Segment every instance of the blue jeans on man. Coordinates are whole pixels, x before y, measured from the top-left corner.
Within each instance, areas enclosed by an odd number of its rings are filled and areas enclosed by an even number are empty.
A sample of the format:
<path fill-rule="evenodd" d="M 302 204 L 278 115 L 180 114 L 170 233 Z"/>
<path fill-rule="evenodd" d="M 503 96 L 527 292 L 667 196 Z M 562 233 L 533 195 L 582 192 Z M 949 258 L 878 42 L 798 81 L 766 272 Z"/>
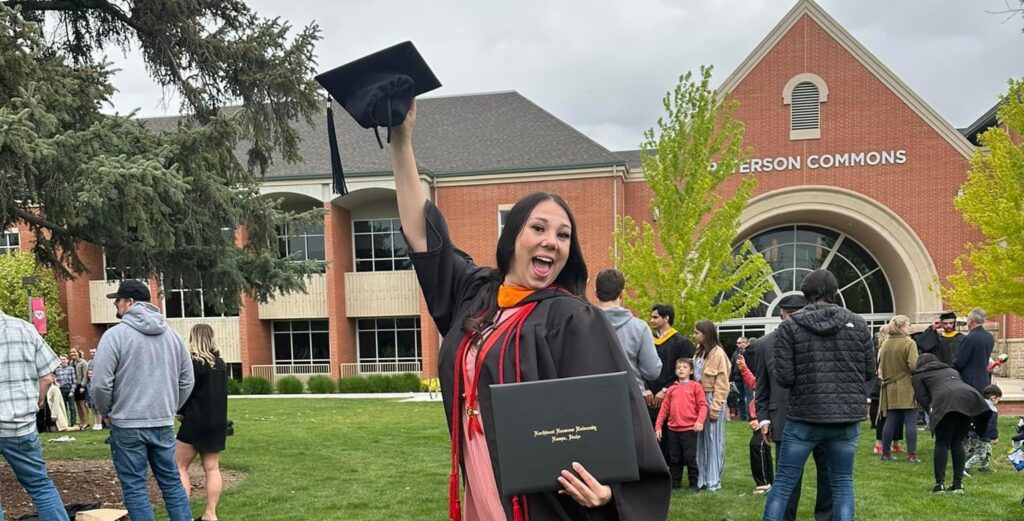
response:
<path fill-rule="evenodd" d="M 145 428 L 120 428 L 114 425 L 111 430 L 110 440 L 113 463 L 121 484 L 126 508 L 132 521 L 154 521 L 154 515 L 147 488 L 147 468 L 151 467 L 156 481 L 161 491 L 170 521 L 192 521 L 192 514 L 190 504 L 179 475 L 175 460 L 175 436 L 172 426 Z"/>
<path fill-rule="evenodd" d="M 26 435 L 10 437 L 0 437 L 0 453 L 10 466 L 17 480 L 25 489 L 32 500 L 41 521 L 68 521 L 69 519 L 58 491 L 48 474 L 41 452 L 41 442 L 37 431 Z M 2 507 L 0 507 L 0 521 L 4 520 Z"/>
<path fill-rule="evenodd" d="M 859 423 L 827 424 L 815 424 L 789 420 L 784 427 L 775 480 L 767 500 L 763 517 L 764 521 L 782 521 L 789 499 L 802 475 L 806 461 L 816 446 L 821 446 L 825 448 L 833 497 L 833 521 L 853 521 L 854 514 L 853 466 L 859 432 Z"/>

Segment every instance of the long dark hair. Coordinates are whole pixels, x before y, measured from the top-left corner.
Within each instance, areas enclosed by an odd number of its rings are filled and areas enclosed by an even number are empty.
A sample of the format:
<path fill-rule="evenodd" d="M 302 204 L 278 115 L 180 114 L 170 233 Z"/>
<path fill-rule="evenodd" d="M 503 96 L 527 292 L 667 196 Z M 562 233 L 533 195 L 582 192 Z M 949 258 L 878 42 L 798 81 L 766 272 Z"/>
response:
<path fill-rule="evenodd" d="M 694 357 L 702 358 L 719 346 L 719 340 L 717 328 L 714 323 L 709 320 L 700 320 L 694 325 L 695 330 L 701 332 L 703 336 L 703 340 L 698 346 Z"/>
<path fill-rule="evenodd" d="M 579 243 L 575 218 L 569 206 L 561 196 L 546 192 L 535 192 L 519 200 L 508 213 L 502 232 L 498 240 L 495 256 L 498 268 L 492 272 L 490 278 L 481 289 L 480 298 L 476 299 L 469 305 L 462 324 L 462 330 L 479 333 L 486 327 L 497 310 L 497 291 L 511 268 L 515 253 L 516 240 L 534 208 L 543 201 L 555 201 L 567 214 L 571 227 L 569 250 L 566 263 L 554 281 L 554 285 L 564 289 L 570 293 L 585 299 L 588 272 Z"/>

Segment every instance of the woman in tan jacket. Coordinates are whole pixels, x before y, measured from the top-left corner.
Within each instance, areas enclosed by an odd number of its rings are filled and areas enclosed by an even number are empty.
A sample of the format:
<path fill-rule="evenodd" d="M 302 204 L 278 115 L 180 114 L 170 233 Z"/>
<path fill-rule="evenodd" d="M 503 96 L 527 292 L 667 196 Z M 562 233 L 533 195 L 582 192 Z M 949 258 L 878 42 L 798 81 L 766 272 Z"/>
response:
<path fill-rule="evenodd" d="M 704 428 L 698 437 L 697 452 L 697 460 L 699 472 L 698 487 L 714 491 L 721 489 L 721 476 L 724 466 L 724 434 L 727 411 L 726 401 L 729 393 L 729 375 L 731 371 L 731 364 L 719 342 L 716 326 L 710 320 L 700 320 L 695 326 L 694 334 L 697 345 L 694 361 L 695 379 L 701 383 L 709 406 L 708 417 Z"/>
<path fill-rule="evenodd" d="M 881 384 L 880 393 L 879 415 L 886 416 L 882 438 L 882 460 L 891 461 L 891 443 L 898 424 L 903 421 L 908 453 L 908 462 L 917 463 L 916 448 L 917 428 L 917 409 L 912 382 L 912 373 L 917 364 L 918 353 L 915 342 L 909 337 L 910 323 L 908 316 L 896 315 L 882 329 L 882 339 L 879 355 L 878 373 Z"/>

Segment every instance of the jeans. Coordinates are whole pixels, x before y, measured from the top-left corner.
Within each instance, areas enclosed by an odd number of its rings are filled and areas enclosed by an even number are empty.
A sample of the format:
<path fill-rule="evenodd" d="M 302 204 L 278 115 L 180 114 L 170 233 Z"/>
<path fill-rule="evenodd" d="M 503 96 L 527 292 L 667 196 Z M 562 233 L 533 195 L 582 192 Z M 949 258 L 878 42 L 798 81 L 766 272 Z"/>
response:
<path fill-rule="evenodd" d="M 766 503 L 763 521 L 778 521 L 782 519 L 789 499 L 802 475 L 805 463 L 816 446 L 824 447 L 829 469 L 829 477 L 833 495 L 833 521 L 852 521 L 854 517 L 853 468 L 859 429 L 859 423 L 827 424 L 814 424 L 790 420 L 785 425 L 774 483 Z"/>
<path fill-rule="evenodd" d="M 917 419 L 917 413 L 916 409 L 889 409 L 887 413 L 883 431 L 882 442 L 883 456 L 890 456 L 891 446 L 898 425 L 903 425 L 907 443 L 907 448 L 908 454 L 916 455 L 916 447 L 917 431 L 916 427 Z"/>
<path fill-rule="evenodd" d="M 0 453 L 6 459 L 17 479 L 32 499 L 38 515 L 41 521 L 68 521 L 69 519 L 58 491 L 49 477 L 41 452 L 41 443 L 38 433 L 34 432 L 28 435 L 13 437 L 0 437 Z M 2 508 L 0 506 L 0 521 L 4 519 Z"/>
<path fill-rule="evenodd" d="M 192 521 L 190 504 L 179 475 L 175 459 L 175 436 L 172 426 L 147 428 L 122 428 L 112 426 L 110 437 L 112 459 L 123 491 L 125 506 L 132 521 L 154 521 L 154 514 L 147 490 L 147 467 L 151 467 L 156 481 L 160 489 L 171 521 Z"/>
<path fill-rule="evenodd" d="M 77 413 L 76 404 L 73 397 L 74 391 L 72 387 L 65 388 L 61 387 L 61 393 L 66 410 L 68 411 L 69 425 L 73 426 L 77 424 Z"/>
<path fill-rule="evenodd" d="M 737 412 L 739 417 L 744 421 L 749 421 L 749 402 L 752 397 L 752 392 L 748 389 L 743 381 L 737 381 L 736 383 L 738 394 Z"/>

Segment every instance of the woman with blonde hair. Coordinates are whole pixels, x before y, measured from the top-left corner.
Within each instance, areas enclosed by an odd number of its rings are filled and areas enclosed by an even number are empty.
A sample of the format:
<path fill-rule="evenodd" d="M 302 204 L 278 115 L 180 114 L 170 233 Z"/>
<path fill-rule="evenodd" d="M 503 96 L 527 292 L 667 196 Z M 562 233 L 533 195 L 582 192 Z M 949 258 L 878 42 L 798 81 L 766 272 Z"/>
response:
<path fill-rule="evenodd" d="M 891 443 L 898 424 L 903 422 L 908 454 L 907 462 L 918 463 L 916 453 L 917 423 L 917 409 L 912 382 L 912 372 L 917 367 L 918 354 L 916 345 L 910 337 L 910 319 L 903 315 L 896 315 L 881 329 L 882 339 L 879 352 L 878 371 L 880 383 L 879 414 L 885 416 L 882 439 L 882 461 L 892 460 L 891 451 Z"/>
<path fill-rule="evenodd" d="M 179 412 L 181 425 L 177 435 L 176 460 L 185 491 L 191 496 L 191 484 L 188 473 L 188 467 L 198 454 L 201 458 L 206 479 L 207 501 L 204 513 L 199 519 L 203 521 L 213 521 L 217 519 L 216 509 L 222 489 L 222 481 L 219 465 L 219 453 L 225 448 L 227 425 L 227 370 L 214 341 L 213 329 L 208 324 L 197 324 L 191 329 L 189 337 L 189 349 L 191 353 L 195 378 L 195 386 L 189 398 Z"/>

